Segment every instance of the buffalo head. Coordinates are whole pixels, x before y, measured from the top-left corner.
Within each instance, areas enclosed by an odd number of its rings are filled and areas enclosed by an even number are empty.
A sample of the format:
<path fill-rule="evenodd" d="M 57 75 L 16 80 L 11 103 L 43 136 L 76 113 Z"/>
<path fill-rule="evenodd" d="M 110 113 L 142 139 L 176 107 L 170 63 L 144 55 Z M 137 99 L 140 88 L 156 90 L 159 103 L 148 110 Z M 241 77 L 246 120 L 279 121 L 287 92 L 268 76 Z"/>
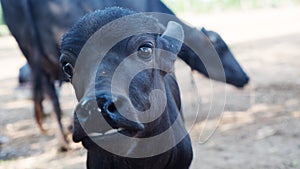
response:
<path fill-rule="evenodd" d="M 63 37 L 61 47 L 62 54 L 60 60 L 66 75 L 70 78 L 79 102 L 75 111 L 73 138 L 74 142 L 82 142 L 84 147 L 88 150 L 88 157 L 87 164 L 88 168 L 185 168 L 189 167 L 192 157 L 191 144 L 180 113 L 181 106 L 179 89 L 173 71 L 177 54 L 181 48 L 184 35 L 181 25 L 175 22 L 170 22 L 166 28 L 159 23 L 157 19 L 143 14 L 137 14 L 129 10 L 118 8 L 109 8 L 102 11 L 97 11 L 87 15 L 82 19 Z"/>

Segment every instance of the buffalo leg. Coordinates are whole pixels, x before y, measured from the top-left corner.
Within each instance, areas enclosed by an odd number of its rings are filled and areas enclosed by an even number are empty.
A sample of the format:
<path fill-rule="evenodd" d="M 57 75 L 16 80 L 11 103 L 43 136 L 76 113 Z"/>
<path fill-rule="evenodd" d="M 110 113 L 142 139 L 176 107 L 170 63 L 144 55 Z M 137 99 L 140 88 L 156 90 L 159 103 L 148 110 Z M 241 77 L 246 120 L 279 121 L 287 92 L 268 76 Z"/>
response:
<path fill-rule="evenodd" d="M 43 91 L 35 88 L 34 91 L 34 97 L 33 95 L 34 101 L 34 106 L 35 118 L 37 123 L 40 130 L 43 134 L 46 134 L 46 130 L 44 129 L 42 124 L 43 116 L 43 107 L 42 105 L 43 97 L 42 95 Z"/>
<path fill-rule="evenodd" d="M 60 151 L 67 151 L 68 149 L 68 142 L 66 136 L 64 132 L 63 127 L 61 120 L 62 113 L 60 105 L 58 96 L 56 92 L 54 81 L 52 81 L 48 78 L 47 77 L 46 86 L 46 92 L 48 96 L 49 96 L 54 108 L 54 115 L 55 119 L 57 122 L 59 133 L 58 131 L 57 135 L 59 142 L 60 147 L 59 148 Z"/>

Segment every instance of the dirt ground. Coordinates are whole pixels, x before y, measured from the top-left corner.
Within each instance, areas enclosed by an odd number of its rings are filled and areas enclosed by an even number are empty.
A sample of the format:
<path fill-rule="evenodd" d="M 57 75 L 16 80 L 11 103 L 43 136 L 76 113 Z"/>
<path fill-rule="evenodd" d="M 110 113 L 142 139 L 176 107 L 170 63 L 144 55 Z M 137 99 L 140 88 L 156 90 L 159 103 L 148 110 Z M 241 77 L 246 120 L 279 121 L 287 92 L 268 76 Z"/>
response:
<path fill-rule="evenodd" d="M 233 87 L 209 80 L 196 73 L 191 74 L 186 66 L 179 63 L 177 68 L 178 76 L 183 92 L 182 99 L 185 106 L 186 121 L 193 141 L 194 157 L 192 169 L 290 169 L 300 169 L 300 21 L 300 7 L 289 8 L 220 13 L 207 15 L 195 15 L 189 14 L 180 16 L 196 26 L 204 26 L 220 33 L 229 44 L 234 54 L 251 78 L 251 82 L 245 89 L 240 90 Z M 58 153 L 56 147 L 54 119 L 47 118 L 44 123 L 49 135 L 41 135 L 33 118 L 33 106 L 31 101 L 24 98 L 24 90 L 15 88 L 18 86 L 17 81 L 18 69 L 25 61 L 18 49 L 16 44 L 11 36 L 0 37 L 0 165 L 0 169 L 44 169 L 48 168 L 67 169 L 77 169 L 85 168 L 86 151 L 78 144 L 72 143 L 72 150 L 66 153 Z M 64 114 L 63 123 L 69 125 L 76 102 L 74 92 L 70 84 L 65 84 L 61 92 L 61 101 Z M 217 107 L 223 107 L 224 111 L 212 111 Z M 193 115 L 192 111 L 199 111 L 197 118 Z M 198 91 L 198 96 L 194 93 L 195 85 Z M 226 89 L 226 100 L 222 96 Z M 193 77 L 188 80 L 184 77 Z"/>

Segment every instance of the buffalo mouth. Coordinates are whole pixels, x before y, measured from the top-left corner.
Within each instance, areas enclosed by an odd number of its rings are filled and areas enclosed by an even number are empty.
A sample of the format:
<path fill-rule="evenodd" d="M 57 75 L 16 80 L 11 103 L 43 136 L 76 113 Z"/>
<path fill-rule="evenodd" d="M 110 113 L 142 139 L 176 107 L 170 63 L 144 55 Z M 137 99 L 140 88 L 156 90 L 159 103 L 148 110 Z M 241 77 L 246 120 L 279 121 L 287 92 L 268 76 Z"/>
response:
<path fill-rule="evenodd" d="M 114 123 L 111 122 L 112 118 L 107 118 L 104 113 L 103 108 L 98 106 L 96 100 L 92 98 L 83 98 L 77 106 L 75 112 L 74 117 L 73 140 L 75 142 L 82 142 L 83 146 L 88 150 L 92 149 L 96 149 L 100 147 L 99 145 L 104 144 L 110 142 L 121 142 L 125 137 L 129 137 L 138 138 L 145 132 L 144 124 L 136 122 L 130 121 L 121 117 L 114 121 Z M 113 114 L 116 115 L 117 113 Z"/>
<path fill-rule="evenodd" d="M 118 133 L 122 133 L 120 132 L 127 130 L 123 128 L 118 128 L 120 129 L 112 129 L 105 132 L 93 132 L 88 134 L 88 137 L 92 137 L 91 138 L 95 137 L 99 137 L 111 135 Z"/>
<path fill-rule="evenodd" d="M 88 137 L 98 139 L 103 138 L 104 140 L 106 136 L 107 137 L 113 136 L 118 134 L 122 134 L 127 136 L 130 137 L 135 137 L 138 132 L 139 131 L 133 130 L 122 128 L 118 128 L 116 129 L 111 129 L 107 131 L 103 132 L 92 132 L 87 134 Z"/>
<path fill-rule="evenodd" d="M 137 131 L 123 128 L 119 128 L 117 129 L 111 129 L 107 131 L 103 132 L 95 132 L 87 133 L 85 137 L 81 138 L 78 142 L 82 142 L 82 145 L 88 150 L 102 149 L 100 145 L 105 142 L 113 142 L 122 141 L 122 137 L 124 137 L 124 135 L 128 137 L 138 137 L 140 131 Z"/>
<path fill-rule="evenodd" d="M 124 136 L 129 137 L 133 137 L 138 138 L 143 132 L 142 130 L 138 130 L 131 128 L 125 128 L 121 127 L 119 128 L 117 127 L 104 130 L 103 128 L 99 128 L 96 130 L 91 130 L 88 128 L 84 128 L 82 124 L 76 122 L 76 119 L 74 122 L 75 129 L 74 127 L 73 134 L 73 141 L 79 143 L 77 142 L 82 142 L 82 144 L 87 150 L 96 149 L 100 147 L 98 146 L 106 142 L 113 142 L 122 141 L 122 138 L 124 138 Z"/>

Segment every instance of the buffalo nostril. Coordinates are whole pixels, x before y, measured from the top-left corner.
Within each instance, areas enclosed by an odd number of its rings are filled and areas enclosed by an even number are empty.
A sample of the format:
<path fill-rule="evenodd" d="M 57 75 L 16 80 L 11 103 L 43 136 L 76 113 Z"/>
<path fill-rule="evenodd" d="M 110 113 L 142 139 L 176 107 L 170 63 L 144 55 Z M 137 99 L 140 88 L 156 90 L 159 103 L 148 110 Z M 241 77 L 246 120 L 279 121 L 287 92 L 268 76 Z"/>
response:
<path fill-rule="evenodd" d="M 110 103 L 112 104 L 108 105 L 107 110 L 112 113 L 116 112 L 117 110 L 114 103 Z"/>
<path fill-rule="evenodd" d="M 97 102 L 100 109 L 101 108 L 104 112 L 109 113 L 113 113 L 117 111 L 116 107 L 114 103 L 115 103 L 117 99 L 108 95 L 102 95 L 104 96 L 100 96 L 97 98 Z"/>
<path fill-rule="evenodd" d="M 101 113 L 103 117 L 110 126 L 115 129 L 124 128 L 122 129 L 127 129 L 135 131 L 142 130 L 144 129 L 144 125 L 138 121 L 138 119 L 131 120 L 127 119 L 128 118 L 124 116 L 120 113 L 129 110 L 125 104 L 123 103 L 127 101 L 121 96 L 112 96 L 111 94 L 107 93 L 102 93 L 95 96 L 97 97 L 97 101 L 98 107 L 102 110 Z M 135 113 L 133 111 L 131 115 Z"/>

